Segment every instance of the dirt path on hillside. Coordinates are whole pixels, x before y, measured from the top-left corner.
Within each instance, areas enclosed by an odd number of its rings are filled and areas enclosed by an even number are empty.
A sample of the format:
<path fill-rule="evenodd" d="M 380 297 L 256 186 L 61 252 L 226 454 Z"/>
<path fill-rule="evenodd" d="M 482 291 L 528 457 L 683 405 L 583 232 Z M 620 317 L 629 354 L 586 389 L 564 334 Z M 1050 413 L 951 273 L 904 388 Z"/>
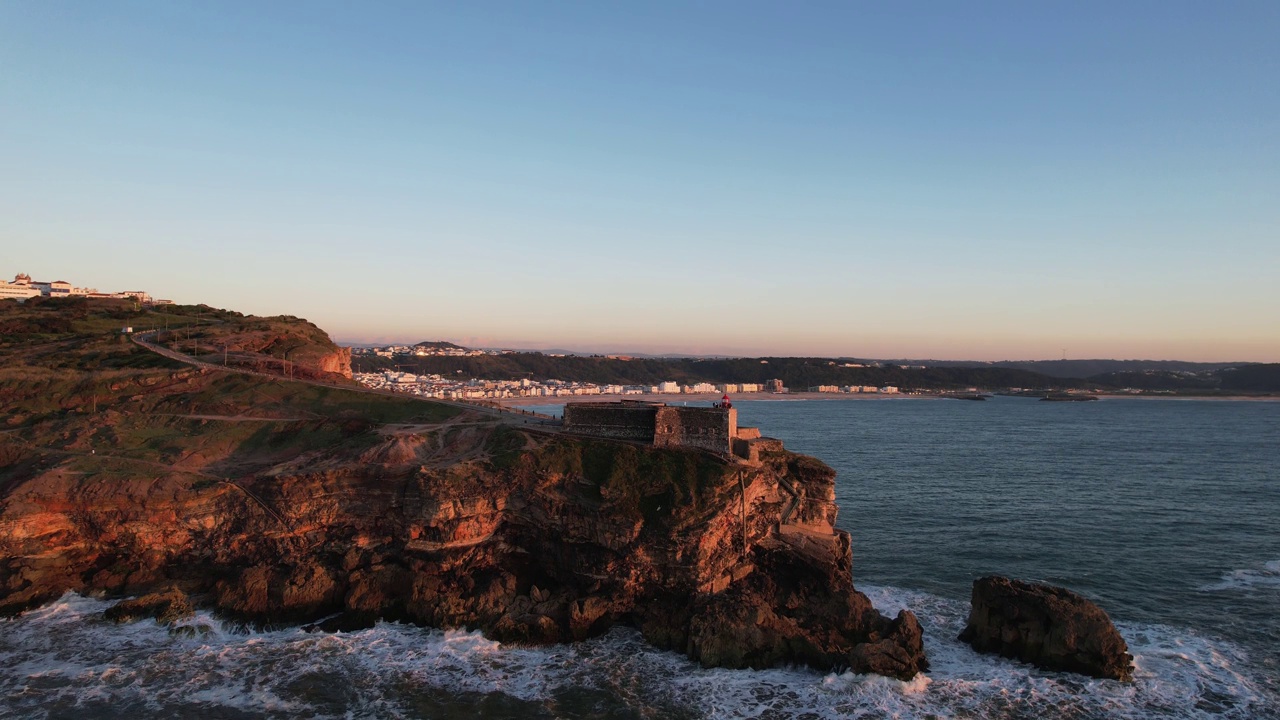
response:
<path fill-rule="evenodd" d="M 206 420 L 233 422 L 246 422 L 250 421 L 263 422 L 297 422 L 305 420 L 305 418 L 295 417 L 265 417 L 259 416 L 237 415 L 191 414 L 169 414 L 169 416 L 187 419 Z"/>
<path fill-rule="evenodd" d="M 454 407 L 480 414 L 490 419 L 513 425 L 539 429 L 545 432 L 556 432 L 560 430 L 559 423 L 548 418 L 510 407 L 492 406 L 432 398 L 425 398 L 411 394 L 368 388 L 358 384 L 341 384 L 293 378 L 257 371 L 212 364 L 152 343 L 145 337 L 155 332 L 130 334 L 131 341 L 143 348 L 160 355 L 199 368 L 215 371 L 252 375 L 282 382 L 290 382 L 412 400 Z"/>

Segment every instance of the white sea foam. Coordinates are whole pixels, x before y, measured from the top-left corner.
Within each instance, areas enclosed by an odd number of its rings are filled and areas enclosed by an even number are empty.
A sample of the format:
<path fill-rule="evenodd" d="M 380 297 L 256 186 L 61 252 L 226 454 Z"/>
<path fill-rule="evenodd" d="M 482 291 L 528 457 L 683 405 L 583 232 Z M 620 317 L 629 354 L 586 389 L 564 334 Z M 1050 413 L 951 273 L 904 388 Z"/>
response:
<path fill-rule="evenodd" d="M 1254 568 L 1233 570 L 1224 574 L 1219 582 L 1205 585 L 1198 589 L 1207 592 L 1242 590 L 1275 590 L 1280 589 L 1280 560 L 1265 563 L 1261 569 Z"/>
<path fill-rule="evenodd" d="M 890 717 L 895 718 L 1026 718 L 1047 716 L 1075 718 L 1253 718 L 1280 715 L 1275 698 L 1268 698 L 1256 677 L 1259 671 L 1233 644 L 1162 625 L 1119 624 L 1136 658 L 1136 682 L 1119 683 L 1046 672 L 1015 662 L 978 654 L 955 639 L 967 614 L 967 603 L 917 592 L 875 587 L 862 589 L 887 613 L 908 606 L 921 618 L 932 668 L 910 682 L 848 673 L 823 675 L 803 668 L 753 671 L 705 670 L 676 654 L 654 650 L 633 631 L 619 630 L 580 645 L 527 648 L 503 646 L 476 633 L 432 630 L 386 623 L 352 634 L 310 634 L 297 629 L 258 633 L 225 626 L 205 612 L 185 624 L 208 628 L 204 634 L 184 638 L 149 620 L 118 626 L 100 619 L 108 603 L 72 595 L 0 625 L 0 712 L 29 718 L 71 713 L 79 716 L 233 714 L 327 717 L 421 715 L 421 695 L 462 701 L 498 695 L 532 706 L 533 716 L 595 717 L 590 701 L 577 710 L 563 702 L 566 693 L 581 692 L 609 696 L 614 706 L 645 717 L 772 718 Z"/>

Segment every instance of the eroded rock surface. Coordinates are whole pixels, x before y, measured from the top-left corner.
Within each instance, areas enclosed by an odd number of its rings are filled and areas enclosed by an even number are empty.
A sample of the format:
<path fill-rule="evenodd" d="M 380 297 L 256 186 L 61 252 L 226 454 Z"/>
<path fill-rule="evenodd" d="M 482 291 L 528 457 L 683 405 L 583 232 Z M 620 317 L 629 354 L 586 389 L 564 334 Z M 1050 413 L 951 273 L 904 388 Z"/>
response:
<path fill-rule="evenodd" d="M 979 651 L 1022 660 L 1046 669 L 1076 672 L 1094 677 L 1127 680 L 1132 678 L 1132 656 L 1128 654 L 1126 644 L 1106 613 L 1094 603 L 1067 589 L 989 575 L 974 581 L 971 610 L 967 626 L 959 637 Z"/>

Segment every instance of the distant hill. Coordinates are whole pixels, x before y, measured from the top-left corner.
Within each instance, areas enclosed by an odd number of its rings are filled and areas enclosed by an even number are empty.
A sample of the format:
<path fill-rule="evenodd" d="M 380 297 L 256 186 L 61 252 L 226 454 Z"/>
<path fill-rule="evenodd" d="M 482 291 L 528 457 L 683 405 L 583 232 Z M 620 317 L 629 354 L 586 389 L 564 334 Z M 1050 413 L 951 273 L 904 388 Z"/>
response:
<path fill-rule="evenodd" d="M 1105 387 L 1154 391 L 1174 391 L 1196 394 L 1206 391 L 1210 394 L 1269 393 L 1280 392 L 1280 364 L 1252 364 L 1195 372 L 1158 370 L 1128 371 L 1105 373 L 1088 377 L 1089 382 Z"/>
<path fill-rule="evenodd" d="M 1085 387 L 1084 380 L 1058 379 L 1015 368 L 989 367 L 946 367 L 904 368 L 897 366 L 852 368 L 827 358 L 649 358 L 615 359 L 602 356 L 557 356 L 542 353 L 527 352 L 469 357 L 430 356 L 390 358 L 362 355 L 352 360 L 355 371 L 410 370 L 419 374 L 435 374 L 492 380 L 529 377 L 538 380 L 553 379 L 604 384 L 653 385 L 667 380 L 682 383 L 762 383 L 771 378 L 781 379 L 787 387 L 798 390 L 821 385 L 844 385 L 895 386 L 905 389 L 1019 388 L 1058 389 Z"/>
<path fill-rule="evenodd" d="M 1057 378 L 1089 378 L 1112 373 L 1125 373 L 1153 371 L 1180 373 L 1209 373 L 1249 364 L 1240 362 L 1209 363 L 1163 360 L 1130 360 L 1083 359 L 1079 360 L 1001 361 L 992 362 L 972 361 L 902 360 L 889 361 L 895 363 L 950 367 L 993 367 L 1026 370 Z"/>
<path fill-rule="evenodd" d="M 491 380 L 519 378 L 628 385 L 653 385 L 667 380 L 683 384 L 761 383 L 777 377 L 792 391 L 823 385 L 896 386 L 904 390 L 954 390 L 972 387 L 996 391 L 1011 388 L 1038 390 L 1093 389 L 1101 392 L 1131 390 L 1213 396 L 1227 394 L 1280 392 L 1280 363 L 1271 365 L 1127 360 L 1087 360 L 972 363 L 922 360 L 887 361 L 876 366 L 865 360 L 852 368 L 842 359 L 804 357 L 718 358 L 631 357 L 627 360 L 599 355 L 559 355 L 548 352 L 512 352 L 499 355 L 406 357 L 389 358 L 363 354 L 353 359 L 353 369 L 361 373 L 394 370 Z M 1081 377 L 1049 374 L 1117 367 Z"/>
<path fill-rule="evenodd" d="M 423 341 L 414 345 L 414 347 L 445 350 L 448 349 L 456 349 L 465 350 L 468 348 L 446 341 Z"/>
<path fill-rule="evenodd" d="M 1257 364 L 1224 370 L 1219 373 L 1221 380 L 1221 387 L 1225 390 L 1249 392 L 1280 392 L 1280 362 L 1270 364 Z"/>
<path fill-rule="evenodd" d="M 1221 386 L 1221 380 L 1217 371 L 1196 372 L 1153 370 L 1127 371 L 1104 373 L 1088 377 L 1089 381 L 1103 387 L 1153 391 L 1205 391 L 1218 390 Z"/>

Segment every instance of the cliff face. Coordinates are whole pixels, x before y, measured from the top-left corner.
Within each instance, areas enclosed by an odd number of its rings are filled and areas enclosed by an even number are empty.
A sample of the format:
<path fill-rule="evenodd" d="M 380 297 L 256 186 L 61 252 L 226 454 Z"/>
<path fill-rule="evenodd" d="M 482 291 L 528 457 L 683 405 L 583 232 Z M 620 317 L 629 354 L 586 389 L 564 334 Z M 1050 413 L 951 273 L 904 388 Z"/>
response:
<path fill-rule="evenodd" d="M 639 627 L 654 644 L 686 653 L 705 664 L 736 667 L 802 663 L 823 669 L 843 667 L 907 678 L 925 667 L 918 624 L 909 612 L 885 619 L 852 586 L 849 536 L 835 528 L 834 471 L 812 458 L 772 451 L 757 465 L 728 464 L 704 454 L 542 434 L 463 416 L 436 423 L 361 435 L 325 448 L 273 455 L 269 446 L 252 461 L 205 456 L 198 477 L 160 470 L 109 478 L 77 472 L 73 461 L 38 460 L 17 444 L 0 445 L 0 463 L 9 469 L 0 508 L 0 611 L 17 611 L 70 590 L 136 594 L 176 584 L 232 616 L 257 622 L 302 622 L 341 612 L 337 625 L 350 626 L 393 617 L 441 627 L 475 627 L 500 640 L 539 643 L 583 639 L 621 622 Z"/>
<path fill-rule="evenodd" d="M 154 339 L 161 346 L 171 345 L 186 353 L 203 352 L 202 359 L 219 365 L 223 364 L 270 374 L 290 375 L 295 378 L 333 380 L 333 375 L 352 378 L 350 349 L 336 345 L 324 331 L 308 321 L 290 316 L 262 317 L 249 316 L 245 317 L 227 317 L 197 327 L 158 332 Z"/>
<path fill-rule="evenodd" d="M 351 349 L 348 347 L 337 347 L 333 352 L 321 357 L 318 364 L 318 368 L 321 372 L 339 374 L 349 379 L 353 376 L 351 365 Z"/>

